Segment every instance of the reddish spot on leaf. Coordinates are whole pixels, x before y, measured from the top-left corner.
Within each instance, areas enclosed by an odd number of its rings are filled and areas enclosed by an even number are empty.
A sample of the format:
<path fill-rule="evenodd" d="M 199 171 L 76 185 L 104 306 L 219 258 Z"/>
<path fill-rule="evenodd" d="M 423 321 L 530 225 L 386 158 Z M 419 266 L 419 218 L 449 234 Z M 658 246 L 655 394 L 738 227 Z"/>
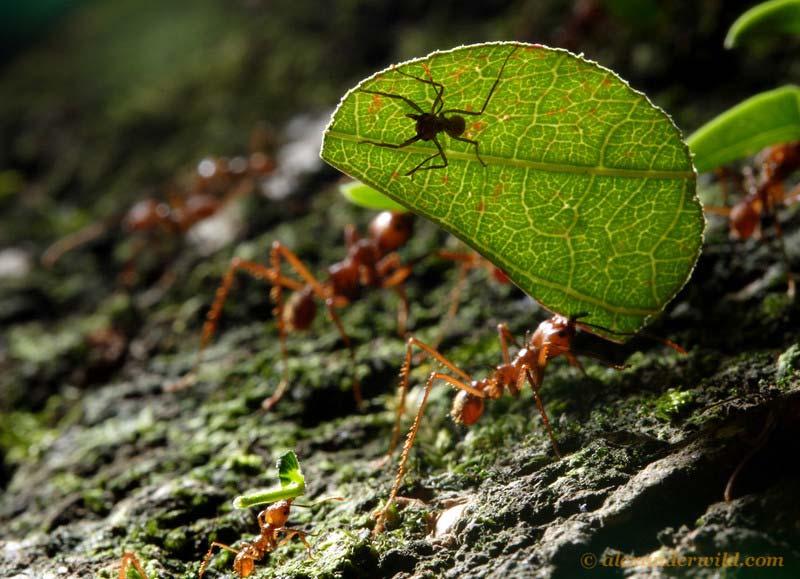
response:
<path fill-rule="evenodd" d="M 380 111 L 383 105 L 381 95 L 372 95 L 372 99 L 368 108 L 368 112 L 371 114 L 375 114 Z"/>
<path fill-rule="evenodd" d="M 504 189 L 504 187 L 502 183 L 498 183 L 494 186 L 493 191 L 492 199 L 496 201 L 499 198 L 502 193 Z"/>
<path fill-rule="evenodd" d="M 479 213 L 483 213 L 485 209 L 485 205 L 483 200 L 479 200 L 476 204 L 476 209 Z"/>
<path fill-rule="evenodd" d="M 449 177 L 446 175 L 444 175 L 441 180 L 442 184 L 447 185 L 449 181 Z"/>
<path fill-rule="evenodd" d="M 556 114 L 560 114 L 566 112 L 567 108 L 568 107 L 562 107 L 559 109 L 551 110 L 544 113 L 545 116 L 551 116 Z"/>

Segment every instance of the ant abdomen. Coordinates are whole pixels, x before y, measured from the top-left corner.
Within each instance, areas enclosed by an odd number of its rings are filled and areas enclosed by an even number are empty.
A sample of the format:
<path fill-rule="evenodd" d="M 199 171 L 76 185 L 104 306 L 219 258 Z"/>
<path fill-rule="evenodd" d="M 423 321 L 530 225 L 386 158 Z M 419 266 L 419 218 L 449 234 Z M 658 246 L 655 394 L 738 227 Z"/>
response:
<path fill-rule="evenodd" d="M 369 233 L 371 238 L 375 240 L 382 251 L 386 253 L 393 251 L 401 247 L 407 243 L 413 233 L 413 215 L 405 212 L 399 212 L 383 211 L 376 216 L 371 222 L 369 226 Z"/>
<path fill-rule="evenodd" d="M 456 423 L 468 426 L 475 424 L 483 413 L 485 404 L 483 399 L 461 389 L 454 398 L 451 412 L 451 416 Z"/>
<path fill-rule="evenodd" d="M 312 288 L 308 287 L 291 295 L 286 307 L 283 312 L 283 320 L 289 330 L 298 330 L 300 331 L 308 329 L 316 316 L 317 308 L 314 292 Z"/>

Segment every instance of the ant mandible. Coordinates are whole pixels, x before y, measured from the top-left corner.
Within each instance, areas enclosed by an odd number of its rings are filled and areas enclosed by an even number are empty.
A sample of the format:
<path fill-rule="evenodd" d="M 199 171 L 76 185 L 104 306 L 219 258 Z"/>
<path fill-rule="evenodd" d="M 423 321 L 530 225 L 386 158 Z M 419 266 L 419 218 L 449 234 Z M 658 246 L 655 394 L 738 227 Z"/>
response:
<path fill-rule="evenodd" d="M 403 284 L 411 273 L 411 266 L 402 264 L 396 250 L 406 244 L 413 232 L 413 215 L 406 213 L 385 211 L 377 215 L 370 224 L 368 237 L 362 239 L 351 225 L 346 228 L 345 237 L 347 252 L 345 259 L 328 267 L 326 281 L 318 281 L 297 255 L 278 241 L 273 242 L 270 254 L 271 267 L 238 258 L 233 259 L 217 290 L 213 304 L 206 317 L 195 369 L 200 365 L 205 349 L 215 334 L 224 305 L 232 286 L 236 273 L 240 271 L 272 285 L 271 296 L 274 302 L 283 364 L 281 381 L 273 395 L 263 401 L 262 407 L 268 411 L 281 399 L 288 387 L 288 355 L 286 340 L 287 332 L 307 330 L 316 316 L 316 299 L 321 300 L 355 363 L 355 351 L 336 310 L 358 299 L 365 288 L 392 288 L 400 298 L 398 313 L 398 333 L 404 336 L 407 319 L 408 305 Z M 353 393 L 357 405 L 361 406 L 362 398 L 359 379 L 353 374 Z M 302 281 L 283 275 L 281 268 L 284 259 Z M 168 389 L 175 390 L 185 387 L 193 379 L 194 371 Z M 295 291 L 284 308 L 283 289 Z"/>
<path fill-rule="evenodd" d="M 800 167 L 800 141 L 767 148 L 758 156 L 759 174 L 755 176 L 749 167 L 739 179 L 729 171 L 719 171 L 720 180 L 726 182 L 730 179 L 734 180 L 747 191 L 746 195 L 731 207 L 706 206 L 705 211 L 725 217 L 729 220 L 730 237 L 734 239 L 760 239 L 762 234 L 762 222 L 767 218 L 772 218 L 787 272 L 787 294 L 792 298 L 796 291 L 796 283 L 790 267 L 790 263 L 783 238 L 783 230 L 776 211 L 780 205 L 787 206 L 800 200 L 800 185 L 787 194 L 785 190 L 784 181 Z M 727 199 L 727 186 L 723 191 Z"/>
<path fill-rule="evenodd" d="M 311 547 L 306 538 L 307 533 L 296 529 L 292 529 L 285 526 L 290 514 L 293 498 L 276 502 L 260 512 L 257 517 L 260 533 L 258 537 L 252 542 L 244 542 L 241 548 L 237 550 L 226 544 L 216 541 L 212 542 L 201 564 L 198 577 L 202 579 L 212 556 L 214 548 L 224 549 L 236 554 L 233 564 L 233 570 L 241 578 L 250 576 L 254 570 L 256 562 L 261 560 L 268 553 L 274 550 L 279 546 L 290 541 L 295 535 L 301 539 L 311 557 Z M 285 534 L 284 538 L 278 541 L 279 532 Z"/>
<path fill-rule="evenodd" d="M 418 141 L 432 141 L 438 151 L 425 159 L 404 175 L 412 177 L 417 171 L 444 168 L 448 167 L 448 159 L 437 137 L 440 133 L 445 133 L 452 139 L 467 143 L 474 147 L 476 158 L 485 168 L 486 164 L 480 156 L 478 141 L 463 137 L 466 127 L 466 122 L 462 115 L 479 116 L 484 113 L 499 82 L 508 61 L 518 48 L 516 45 L 505 58 L 498 74 L 480 110 L 472 111 L 461 109 L 445 109 L 443 97 L 445 88 L 441 83 L 434 81 L 427 66 L 422 64 L 429 79 L 416 77 L 399 69 L 393 69 L 398 73 L 404 76 L 434 87 L 436 95 L 429 112 L 425 112 L 420 106 L 407 97 L 398 94 L 368 89 L 357 89 L 361 92 L 401 100 L 415 110 L 417 114 L 410 113 L 405 116 L 415 121 L 415 135 L 399 144 L 367 140 L 360 140 L 358 144 L 371 144 L 381 147 L 395 149 L 402 149 Z M 423 166 L 437 157 L 441 157 L 441 164 Z"/>
<path fill-rule="evenodd" d="M 408 338 L 405 358 L 400 374 L 397 413 L 388 455 L 392 454 L 399 440 L 401 418 L 405 405 L 413 348 L 417 347 L 447 369 L 450 373 L 432 371 L 428 377 L 418 410 L 403 446 L 399 467 L 387 502 L 378 512 L 374 535 L 382 532 L 388 510 L 396 498 L 406 471 L 406 463 L 415 440 L 432 386 L 438 381 L 445 382 L 459 390 L 453 401 L 451 416 L 456 423 L 471 427 L 484 413 L 485 401 L 499 399 L 506 390 L 514 397 L 518 397 L 526 381 L 531 385 L 534 399 L 551 442 L 555 455 L 560 458 L 561 454 L 544 407 L 538 392 L 542 384 L 546 367 L 550 360 L 563 355 L 572 366 L 584 372 L 583 367 L 572 347 L 572 341 L 576 334 L 578 326 L 587 331 L 594 328 L 610 331 L 606 328 L 578 321 L 589 314 L 581 313 L 567 317 L 556 314 L 540 324 L 513 359 L 509 355 L 508 346 L 510 342 L 519 347 L 513 335 L 505 324 L 499 324 L 497 328 L 504 362 L 497 366 L 487 378 L 475 380 L 437 350 L 413 337 Z M 684 349 L 669 340 L 659 340 L 679 352 L 686 353 Z M 616 369 L 623 369 L 624 365 L 602 362 Z M 580 354 L 600 359 L 595 355 L 583 352 Z"/>

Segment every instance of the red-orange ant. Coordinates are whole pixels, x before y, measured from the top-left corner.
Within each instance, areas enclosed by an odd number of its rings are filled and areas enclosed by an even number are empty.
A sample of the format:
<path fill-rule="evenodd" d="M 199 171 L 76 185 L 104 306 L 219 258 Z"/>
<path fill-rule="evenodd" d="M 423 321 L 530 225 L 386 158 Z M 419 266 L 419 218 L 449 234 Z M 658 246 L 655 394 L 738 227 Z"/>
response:
<path fill-rule="evenodd" d="M 260 512 L 257 517 L 260 533 L 258 537 L 252 542 L 244 542 L 241 548 L 237 550 L 226 544 L 216 541 L 212 542 L 201 564 L 198 577 L 202 579 L 212 556 L 214 548 L 224 549 L 236 554 L 233 564 L 233 570 L 241 578 L 248 577 L 254 570 L 256 562 L 261 560 L 268 553 L 297 536 L 303 543 L 311 557 L 311 547 L 306 538 L 307 533 L 296 529 L 289 528 L 285 526 L 289 516 L 293 499 L 289 499 L 276 502 Z M 278 538 L 279 534 L 285 535 L 279 542 Z"/>
<path fill-rule="evenodd" d="M 425 112 L 420 106 L 407 97 L 398 94 L 368 89 L 357 89 L 361 92 L 401 100 L 415 110 L 418 114 L 409 113 L 404 116 L 415 121 L 415 135 L 399 144 L 394 144 L 368 140 L 360 140 L 359 144 L 370 144 L 385 148 L 402 149 L 418 141 L 432 141 L 437 148 L 437 152 L 429 156 L 404 175 L 413 177 L 415 171 L 443 168 L 448 167 L 448 159 L 437 137 L 441 133 L 445 133 L 452 139 L 467 143 L 474 147 L 476 158 L 485 168 L 486 164 L 480 156 L 478 141 L 463 137 L 466 127 L 466 121 L 461 115 L 479 116 L 484 113 L 497 86 L 508 61 L 518 47 L 516 45 L 506 57 L 494 82 L 488 93 L 483 105 L 479 111 L 471 111 L 463 109 L 444 109 L 443 97 L 445 88 L 442 84 L 434 81 L 427 66 L 422 64 L 428 79 L 416 77 L 399 69 L 393 70 L 404 76 L 434 87 L 436 95 L 429 112 Z M 437 157 L 441 157 L 441 164 L 423 166 Z"/>
<path fill-rule="evenodd" d="M 518 344 L 505 324 L 498 324 L 498 333 L 504 362 L 496 367 L 488 377 L 476 381 L 437 350 L 413 337 L 408 339 L 405 358 L 400 374 L 397 413 L 388 455 L 393 453 L 399 440 L 400 426 L 408 385 L 413 348 L 417 347 L 447 369 L 450 373 L 434 371 L 429 374 L 420 405 L 404 444 L 396 477 L 387 502 L 378 513 L 374 534 L 382 532 L 385 522 L 387 511 L 395 500 L 405 474 L 406 464 L 417 434 L 432 386 L 438 381 L 445 382 L 459 390 L 453 402 L 451 416 L 457 423 L 469 426 L 475 423 L 484 412 L 485 401 L 499 399 L 507 389 L 514 398 L 519 395 L 526 381 L 531 385 L 534 399 L 556 456 L 560 458 L 561 454 L 544 407 L 539 395 L 546 367 L 550 360 L 563 355 L 571 365 L 583 371 L 583 367 L 572 348 L 572 341 L 579 327 L 589 332 L 592 328 L 608 330 L 599 326 L 577 321 L 588 314 L 578 314 L 567 317 L 556 314 L 540 324 L 513 359 L 509 356 L 508 343 Z M 686 353 L 681 347 L 668 340 L 661 341 L 680 352 Z M 607 364 L 613 368 L 622 369 L 623 365 Z"/>
<path fill-rule="evenodd" d="M 270 254 L 271 267 L 237 258 L 233 259 L 217 290 L 213 304 L 206 317 L 195 369 L 200 363 L 205 349 L 215 334 L 224 304 L 230 291 L 236 273 L 240 271 L 272 285 L 271 296 L 274 302 L 283 364 L 282 379 L 274 394 L 263 402 L 262 407 L 267 411 L 278 402 L 288 388 L 288 356 L 286 337 L 288 332 L 308 329 L 315 318 L 317 299 L 323 302 L 331 319 L 350 352 L 351 360 L 356 361 L 352 343 L 336 311 L 358 298 L 366 288 L 392 288 L 401 299 L 398 314 L 398 333 L 404 336 L 407 319 L 408 305 L 403 285 L 411 272 L 411 266 L 403 264 L 395 251 L 407 243 L 413 231 L 413 215 L 406 213 L 385 211 L 377 215 L 370 224 L 368 237 L 361 239 L 353 226 L 348 226 L 345 232 L 347 255 L 345 259 L 328 267 L 326 281 L 318 281 L 297 255 L 277 241 L 273 242 Z M 302 278 L 297 280 L 281 273 L 282 259 Z M 361 404 L 362 398 L 359 380 L 353 375 L 353 392 L 357 405 Z M 175 390 L 187 385 L 193 372 L 169 389 Z M 283 288 L 294 291 L 285 308 L 283 304 Z"/>
<path fill-rule="evenodd" d="M 795 295 L 796 285 L 784 244 L 782 227 L 776 211 L 779 207 L 793 204 L 800 200 L 800 185 L 786 194 L 784 181 L 795 171 L 800 168 L 800 141 L 766 148 L 757 158 L 760 173 L 756 176 L 749 167 L 738 180 L 730 171 L 719 171 L 720 177 L 724 183 L 733 178 L 748 192 L 732 207 L 705 206 L 705 211 L 728 218 L 731 238 L 738 239 L 761 238 L 763 221 L 769 217 L 774 224 L 776 237 L 779 241 L 787 272 L 787 293 L 791 296 Z M 727 199 L 727 185 L 724 192 Z"/>
<path fill-rule="evenodd" d="M 127 579 L 130 567 L 133 567 L 143 579 L 149 579 L 143 568 L 136 554 L 135 553 L 126 551 L 123 554 L 120 561 L 120 568 L 118 578 L 121 579 Z"/>

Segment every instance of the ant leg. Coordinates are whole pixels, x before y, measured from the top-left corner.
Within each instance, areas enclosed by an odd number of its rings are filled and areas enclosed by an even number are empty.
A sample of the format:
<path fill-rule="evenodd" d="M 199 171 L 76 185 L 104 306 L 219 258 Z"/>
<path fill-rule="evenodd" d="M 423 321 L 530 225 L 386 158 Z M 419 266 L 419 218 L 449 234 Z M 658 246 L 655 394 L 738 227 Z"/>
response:
<path fill-rule="evenodd" d="M 484 393 L 447 374 L 433 371 L 428 377 L 420 405 L 404 444 L 398 469 L 392 489 L 385 505 L 377 513 L 377 519 L 373 534 L 378 536 L 383 530 L 387 512 L 395 500 L 405 474 L 406 465 L 421 422 L 430 392 L 434 383 L 438 380 L 444 381 L 457 388 L 480 398 L 485 398 Z M 410 361 L 410 348 L 412 339 L 416 344 L 425 346 L 420 342 L 410 337 L 406 360 Z M 440 358 L 445 358 L 436 352 Z M 459 375 L 464 373 L 458 370 Z M 405 379 L 407 382 L 407 373 Z"/>
<path fill-rule="evenodd" d="M 474 269 L 474 254 L 439 251 L 438 256 L 444 259 L 461 262 L 458 273 L 457 279 L 448 297 L 449 306 L 444 318 L 440 325 L 440 329 L 438 335 L 431 346 L 437 349 L 443 339 L 449 327 L 456 315 L 460 305 L 461 294 L 464 288 L 469 270 Z"/>
<path fill-rule="evenodd" d="M 503 358 L 504 364 L 510 364 L 510 358 L 508 350 L 508 342 L 513 343 L 518 348 L 520 347 L 516 339 L 510 331 L 506 323 L 500 323 L 497 327 Z"/>
<path fill-rule="evenodd" d="M 193 369 L 185 376 L 177 382 L 168 386 L 166 391 L 175 391 L 183 389 L 191 384 L 202 361 L 205 350 L 215 334 L 221 317 L 222 310 L 227 299 L 237 272 L 242 271 L 255 278 L 277 286 L 285 287 L 296 291 L 303 288 L 303 284 L 293 279 L 281 275 L 277 271 L 260 264 L 238 258 L 233 258 L 216 291 L 212 306 L 207 313 L 203 327 L 197 357 Z"/>
<path fill-rule="evenodd" d="M 198 579 L 202 579 L 203 575 L 204 575 L 213 554 L 213 550 L 215 547 L 227 550 L 237 555 L 241 552 L 223 543 L 214 541 L 211 545 L 202 562 L 199 570 Z"/>
<path fill-rule="evenodd" d="M 475 153 L 476 157 L 482 165 L 482 166 L 487 167 L 486 163 L 482 159 L 479 152 L 479 145 L 478 141 L 473 140 L 461 137 L 450 136 L 454 139 L 463 142 L 468 143 L 473 145 L 475 149 Z"/>
<path fill-rule="evenodd" d="M 765 445 L 775 425 L 775 419 L 774 412 L 771 410 L 767 417 L 766 421 L 762 430 L 757 437 L 752 448 L 748 451 L 739 463 L 729 479 L 724 490 L 724 500 L 731 503 L 733 496 L 733 486 L 740 473 L 749 462 Z"/>
<path fill-rule="evenodd" d="M 408 176 L 412 176 L 417 170 L 427 170 L 445 168 L 448 166 L 448 161 L 443 149 L 440 144 L 437 137 L 434 136 L 432 140 L 438 150 L 438 152 L 426 158 L 414 168 L 405 174 Z M 441 156 L 443 164 L 439 165 L 430 165 L 426 167 L 422 166 L 438 156 Z"/>
<path fill-rule="evenodd" d="M 135 553 L 131 552 L 124 552 L 121 559 L 121 564 L 119 574 L 119 579 L 127 579 L 127 577 L 130 566 L 133 566 L 142 579 L 149 579 Z"/>
<path fill-rule="evenodd" d="M 395 68 L 395 72 L 407 77 L 433 86 L 437 92 L 437 95 L 433 102 L 431 109 L 431 114 L 435 114 L 438 112 L 437 108 L 441 109 L 443 105 L 444 86 L 440 83 L 433 81 L 430 71 L 427 66 L 423 64 L 425 70 L 429 77 L 429 80 L 423 79 L 404 72 Z"/>
<path fill-rule="evenodd" d="M 404 96 L 396 94 L 380 91 L 365 89 L 358 89 L 358 92 L 360 92 L 382 96 L 389 98 L 401 100 L 405 102 L 419 113 L 424 114 L 424 110 L 415 103 L 408 98 Z"/>
<path fill-rule="evenodd" d="M 286 533 L 286 535 L 282 540 L 278 542 L 277 547 L 287 543 L 296 536 L 299 538 L 306 548 L 309 558 L 314 559 L 311 546 L 305 537 L 309 534 L 307 533 L 296 529 L 280 528 L 275 530 L 276 534 L 280 532 Z"/>
<path fill-rule="evenodd" d="M 308 285 L 317 297 L 324 302 L 329 316 L 339 332 L 346 346 L 349 350 L 353 369 L 353 392 L 356 403 L 360 408 L 362 401 L 360 382 L 355 372 L 355 352 L 351 341 L 343 326 L 335 308 L 341 303 L 346 305 L 347 301 L 337 302 L 336 298 L 329 295 L 329 291 L 318 281 L 303 263 L 298 256 L 289 249 L 276 241 L 272 244 L 271 257 L 273 268 L 280 268 L 281 258 L 286 259 L 289 265 Z M 279 332 L 283 326 L 282 314 L 279 323 Z M 275 296 L 279 301 L 281 297 L 278 289 Z"/>
<path fill-rule="evenodd" d="M 397 332 L 400 337 L 404 337 L 407 330 L 407 326 L 409 309 L 409 305 L 405 287 L 401 285 L 396 285 L 394 290 L 398 297 L 399 303 L 397 317 Z"/>
<path fill-rule="evenodd" d="M 477 116 L 484 113 L 495 90 L 498 85 L 508 61 L 517 49 L 519 47 L 515 46 L 506 57 L 496 79 L 493 84 L 480 111 L 470 111 L 459 109 L 448 109 L 440 112 L 444 114 L 451 113 L 456 113 Z"/>
<path fill-rule="evenodd" d="M 59 239 L 48 247 L 42 255 L 40 259 L 41 264 L 47 269 L 52 268 L 63 255 L 75 249 L 92 241 L 107 232 L 113 224 L 107 221 L 92 224 L 74 233 L 65 236 Z"/>
<path fill-rule="evenodd" d="M 398 390 L 397 413 L 387 456 L 391 457 L 399 441 L 400 427 L 408 386 L 410 368 L 412 361 L 413 347 L 415 346 L 422 350 L 423 355 L 427 354 L 454 373 L 458 375 L 463 381 L 468 383 L 472 381 L 471 377 L 459 368 L 434 348 L 412 336 L 407 339 L 406 346 L 406 352 L 403 364 L 400 371 L 400 382 L 398 386 Z M 467 391 L 480 397 L 483 397 L 482 392 L 468 386 Z"/>
<path fill-rule="evenodd" d="M 560 459 L 562 457 L 543 404 L 538 392 L 540 386 L 535 382 L 534 377 L 529 366 L 525 365 L 520 373 L 517 383 L 517 388 L 520 390 L 526 377 L 532 388 L 533 394 L 536 404 L 541 416 L 546 430 L 550 439 L 555 455 Z"/>
<path fill-rule="evenodd" d="M 791 299 L 795 298 L 796 290 L 795 280 L 791 270 L 791 262 L 787 252 L 782 229 L 777 213 L 774 213 L 774 221 L 776 236 L 778 240 L 783 261 L 786 269 L 787 281 L 787 296 Z"/>
<path fill-rule="evenodd" d="M 362 140 L 358 141 L 358 144 L 370 144 L 385 148 L 396 149 L 400 149 L 405 147 L 421 139 L 418 135 L 413 137 L 412 137 L 402 143 L 398 144 L 394 144 L 375 141 L 366 140 Z"/>
<path fill-rule="evenodd" d="M 410 265 L 402 265 L 398 253 L 391 253 L 385 257 L 377 264 L 376 269 L 379 277 L 383 278 L 381 285 L 382 288 L 392 288 L 398 296 L 400 300 L 400 304 L 398 308 L 398 333 L 401 337 L 405 335 L 406 331 L 409 307 L 405 290 L 403 284 L 413 271 Z"/>

